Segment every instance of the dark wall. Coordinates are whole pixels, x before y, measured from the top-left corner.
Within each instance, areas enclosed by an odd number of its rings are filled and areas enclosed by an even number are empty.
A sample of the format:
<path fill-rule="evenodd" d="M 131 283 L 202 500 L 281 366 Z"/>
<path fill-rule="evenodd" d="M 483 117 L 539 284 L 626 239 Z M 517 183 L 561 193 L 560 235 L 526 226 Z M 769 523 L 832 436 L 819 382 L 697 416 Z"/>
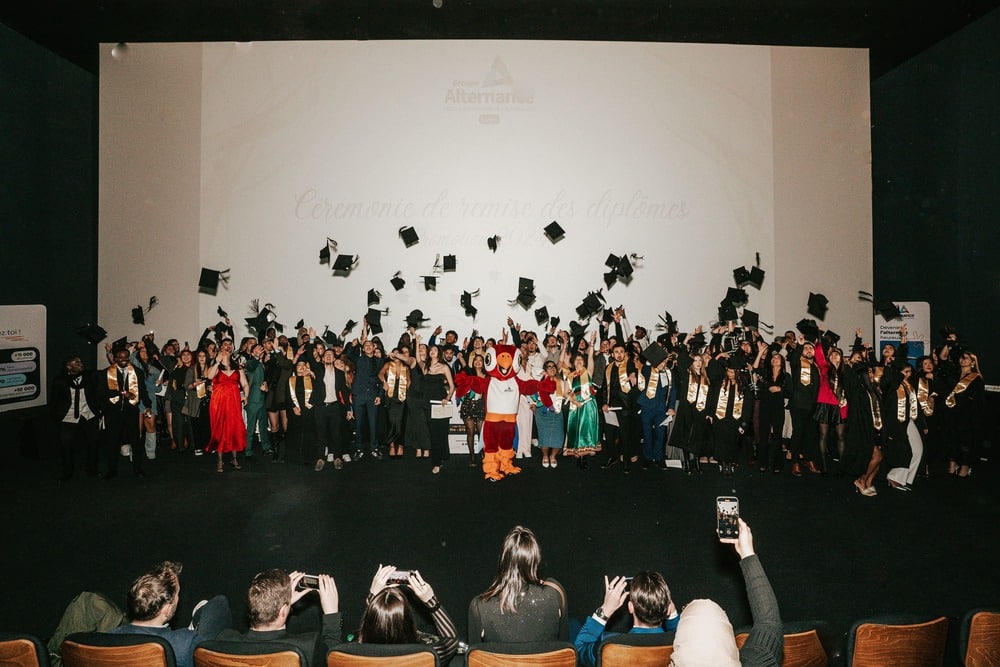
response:
<path fill-rule="evenodd" d="M 44 304 L 47 308 L 47 354 L 50 374 L 55 372 L 61 359 L 70 352 L 80 354 L 88 363 L 95 357 L 92 348 L 74 333 L 75 327 L 92 320 L 96 311 L 96 111 L 97 78 L 0 24 L 0 195 L 0 267 L 0 304 Z"/>
<path fill-rule="evenodd" d="M 871 97 L 873 124 L 874 286 L 879 295 L 898 300 L 929 301 L 935 334 L 945 323 L 956 327 L 979 354 L 988 379 L 1000 369 L 1000 353 L 990 348 L 992 332 L 1000 325 L 1000 172 L 1000 34 L 1000 10 L 996 10 L 872 83 Z"/>

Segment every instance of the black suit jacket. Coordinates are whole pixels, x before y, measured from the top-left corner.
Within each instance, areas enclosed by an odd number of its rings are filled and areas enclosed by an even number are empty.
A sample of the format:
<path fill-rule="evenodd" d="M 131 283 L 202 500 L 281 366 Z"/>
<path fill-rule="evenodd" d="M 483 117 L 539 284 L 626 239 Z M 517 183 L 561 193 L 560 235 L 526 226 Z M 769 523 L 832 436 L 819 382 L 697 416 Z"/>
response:
<path fill-rule="evenodd" d="M 313 393 L 311 399 L 312 406 L 320 406 L 327 402 L 334 402 L 326 397 L 325 375 L 327 371 L 325 365 L 321 364 L 313 367 L 315 378 L 313 382 Z M 347 377 L 344 371 L 334 368 L 333 371 L 335 375 L 335 384 L 338 393 L 337 402 L 343 405 L 349 405 L 351 397 L 351 388 L 347 382 Z"/>
<path fill-rule="evenodd" d="M 327 662 L 326 655 L 331 649 L 342 642 L 341 633 L 341 617 L 339 613 L 324 614 L 322 618 L 322 631 L 297 634 L 290 634 L 286 630 L 262 631 L 250 630 L 245 634 L 240 634 L 235 630 L 229 629 L 225 630 L 218 635 L 217 639 L 227 641 L 268 642 L 278 642 L 295 646 L 300 649 L 306 658 L 307 664 L 313 667 L 325 667 Z"/>
<path fill-rule="evenodd" d="M 74 378 L 64 372 L 53 379 L 49 400 L 50 415 L 54 421 L 61 422 L 66 415 L 73 403 L 73 391 L 71 387 Z M 102 414 L 103 395 L 98 381 L 98 377 L 95 373 L 85 371 L 82 375 L 83 394 L 91 411 L 98 417 Z"/>

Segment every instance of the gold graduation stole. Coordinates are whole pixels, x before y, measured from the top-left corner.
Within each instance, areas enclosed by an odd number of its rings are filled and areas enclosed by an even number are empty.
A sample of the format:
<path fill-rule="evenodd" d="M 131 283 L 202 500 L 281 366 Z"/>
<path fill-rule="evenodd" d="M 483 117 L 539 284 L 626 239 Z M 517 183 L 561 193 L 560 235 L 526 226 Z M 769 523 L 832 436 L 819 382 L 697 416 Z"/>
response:
<path fill-rule="evenodd" d="M 716 417 L 719 419 L 725 419 L 729 398 L 730 390 L 735 389 L 736 393 L 733 406 L 733 419 L 741 419 L 744 396 L 735 385 L 728 382 L 724 382 L 720 390 L 716 408 Z"/>
<path fill-rule="evenodd" d="M 308 375 L 302 377 L 304 388 L 304 400 L 306 409 L 310 409 L 313 407 L 311 403 L 312 385 L 312 378 Z M 299 407 L 296 392 L 296 382 L 299 376 L 293 374 L 289 379 L 289 383 L 292 400 L 296 407 Z"/>
<path fill-rule="evenodd" d="M 807 386 L 811 384 L 812 376 L 812 363 L 804 358 L 800 358 L 800 362 L 801 366 L 800 371 L 800 382 L 803 386 Z"/>
<path fill-rule="evenodd" d="M 907 411 L 910 420 L 916 420 L 917 416 L 917 408 L 916 397 L 908 383 L 904 381 L 900 385 L 897 390 L 897 422 L 904 423 L 907 419 Z"/>
<path fill-rule="evenodd" d="M 976 372 L 971 372 L 959 380 L 955 387 L 946 399 L 945 404 L 950 408 L 954 408 L 956 405 L 956 396 L 964 392 L 980 375 Z"/>
<path fill-rule="evenodd" d="M 873 418 L 873 425 L 877 430 L 881 430 L 883 426 L 880 407 L 880 402 L 873 397 L 873 392 L 865 390 L 868 396 Z"/>
<path fill-rule="evenodd" d="M 687 392 L 687 402 L 695 405 L 699 412 L 704 410 L 706 406 L 708 393 L 707 378 L 703 371 L 700 375 L 696 375 L 689 370 L 689 374 Z"/>
<path fill-rule="evenodd" d="M 591 399 L 590 381 L 586 370 L 581 370 L 577 377 L 579 380 L 579 388 L 578 392 L 580 396 L 580 401 L 585 401 Z"/>
<path fill-rule="evenodd" d="M 650 399 L 654 399 L 659 384 L 660 374 L 655 367 L 651 367 L 649 382 L 645 389 L 646 396 Z M 639 376 L 640 388 L 642 390 L 643 378 L 641 372 Z"/>
<path fill-rule="evenodd" d="M 400 361 L 396 360 L 389 365 L 387 376 L 388 384 L 387 397 L 393 398 L 396 388 L 398 380 L 398 401 L 405 401 L 406 397 L 409 380 L 409 368 L 404 366 Z"/>
<path fill-rule="evenodd" d="M 129 364 L 122 371 L 127 374 L 128 386 L 127 390 L 130 396 L 128 401 L 133 407 L 139 403 L 138 377 L 133 366 Z M 117 404 L 121 397 L 121 392 L 118 381 L 118 366 L 116 364 L 109 367 L 106 372 L 108 390 L 117 394 L 109 399 L 112 404 Z"/>
<path fill-rule="evenodd" d="M 876 385 L 880 385 L 882 377 L 884 373 L 884 366 L 877 366 L 873 368 L 874 381 Z"/>
<path fill-rule="evenodd" d="M 926 378 L 920 378 L 918 381 L 917 397 L 919 404 L 923 411 L 925 416 L 932 416 L 934 411 L 934 396 L 931 395 L 929 383 Z"/>
<path fill-rule="evenodd" d="M 627 367 L 628 363 L 627 360 L 618 365 L 618 370 L 619 368 L 618 377 L 620 387 L 622 392 L 627 393 L 631 390 L 631 386 L 627 376 Z M 606 369 L 605 373 L 606 375 L 606 384 L 610 383 L 611 373 L 611 364 Z"/>

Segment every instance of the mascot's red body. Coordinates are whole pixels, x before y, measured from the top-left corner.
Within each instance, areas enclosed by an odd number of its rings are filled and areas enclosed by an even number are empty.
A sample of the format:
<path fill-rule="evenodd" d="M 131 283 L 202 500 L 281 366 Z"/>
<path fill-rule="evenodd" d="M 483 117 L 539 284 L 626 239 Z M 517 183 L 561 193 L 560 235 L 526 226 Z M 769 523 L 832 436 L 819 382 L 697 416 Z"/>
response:
<path fill-rule="evenodd" d="M 487 410 L 482 435 L 484 452 L 482 465 L 485 478 L 491 481 L 501 480 L 505 475 L 516 474 L 521 470 L 512 463 L 514 455 L 513 443 L 516 432 L 516 415 L 521 395 L 531 395 L 540 392 L 554 392 L 555 383 L 548 379 L 540 381 L 519 379 L 516 375 L 516 370 L 520 365 L 520 349 L 509 345 L 497 345 L 486 351 L 484 367 L 487 373 L 487 378 L 458 373 L 456 377 L 456 395 L 461 398 L 471 391 L 482 395 Z"/>

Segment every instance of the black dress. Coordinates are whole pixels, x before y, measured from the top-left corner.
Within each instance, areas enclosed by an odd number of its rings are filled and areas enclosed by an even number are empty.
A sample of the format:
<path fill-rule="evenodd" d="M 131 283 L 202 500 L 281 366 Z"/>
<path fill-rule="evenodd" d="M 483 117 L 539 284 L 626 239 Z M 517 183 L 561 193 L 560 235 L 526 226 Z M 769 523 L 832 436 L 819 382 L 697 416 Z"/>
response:
<path fill-rule="evenodd" d="M 429 450 L 431 445 L 429 428 L 430 412 L 429 403 L 424 393 L 424 374 L 418 363 L 410 371 L 409 385 L 405 402 L 406 406 L 405 439 L 406 445 L 419 451 L 424 450 Z"/>
<path fill-rule="evenodd" d="M 432 418 L 428 420 L 430 435 L 430 445 L 432 465 L 439 466 L 450 457 L 448 437 L 450 417 L 436 419 Z M 429 418 L 432 404 L 439 403 L 447 397 L 449 389 L 446 376 L 442 374 L 424 374 L 424 396 Z"/>

